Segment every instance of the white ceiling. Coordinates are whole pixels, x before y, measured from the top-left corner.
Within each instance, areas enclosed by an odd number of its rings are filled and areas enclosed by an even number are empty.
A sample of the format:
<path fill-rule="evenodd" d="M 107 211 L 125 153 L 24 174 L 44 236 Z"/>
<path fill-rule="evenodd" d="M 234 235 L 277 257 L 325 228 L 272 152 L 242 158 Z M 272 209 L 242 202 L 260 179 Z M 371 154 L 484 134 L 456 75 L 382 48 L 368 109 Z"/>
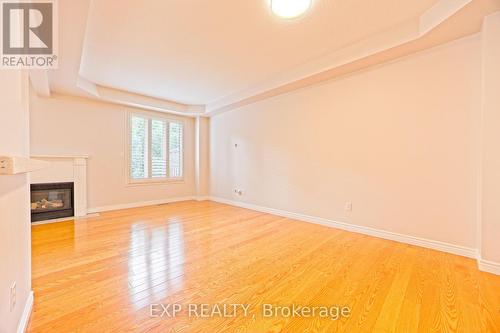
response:
<path fill-rule="evenodd" d="M 380 42 L 380 36 L 394 35 L 399 38 L 400 30 L 410 36 L 408 27 L 422 25 L 422 19 L 431 7 L 441 15 L 447 7 L 460 8 L 473 2 L 482 6 L 495 0 L 356 0 L 313 0 L 313 7 L 301 18 L 289 20 L 278 18 L 270 12 L 268 0 L 64 0 L 59 2 L 60 18 L 59 69 L 49 71 L 50 90 L 57 93 L 95 97 L 79 88 L 78 82 L 84 81 L 106 89 L 113 88 L 116 92 L 131 93 L 129 103 L 134 103 L 141 95 L 157 98 L 147 101 L 154 104 L 163 101 L 192 105 L 220 105 L 219 101 L 233 100 L 244 92 L 252 92 L 266 84 L 326 57 L 331 63 L 340 53 L 344 56 L 353 49 L 364 54 L 362 41 L 368 41 L 373 45 Z M 446 12 L 443 19 L 455 12 Z"/>
<path fill-rule="evenodd" d="M 312 9 L 302 18 L 287 21 L 276 17 L 269 11 L 268 0 L 105 0 L 93 1 L 87 19 L 84 1 L 61 1 L 61 12 L 62 44 L 66 42 L 73 43 L 82 37 L 82 32 L 86 30 L 86 42 L 82 59 L 81 75 L 90 81 L 105 86 L 187 104 L 207 104 L 268 79 L 276 74 L 316 58 L 420 15 L 438 0 L 314 0 Z M 66 89 L 67 74 L 62 73 L 53 77 L 53 87 Z M 61 56 L 79 59 L 79 47 L 72 46 L 69 50 L 61 45 L 66 52 Z"/>

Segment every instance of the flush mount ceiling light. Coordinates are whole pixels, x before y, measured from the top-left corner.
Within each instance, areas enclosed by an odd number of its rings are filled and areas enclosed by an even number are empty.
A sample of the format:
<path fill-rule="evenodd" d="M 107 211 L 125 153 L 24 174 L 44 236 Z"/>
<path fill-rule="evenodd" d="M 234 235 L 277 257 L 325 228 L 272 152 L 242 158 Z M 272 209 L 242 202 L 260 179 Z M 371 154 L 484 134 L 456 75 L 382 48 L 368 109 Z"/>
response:
<path fill-rule="evenodd" d="M 283 18 L 294 18 L 299 16 L 306 12 L 310 7 L 313 0 L 271 0 L 271 8 L 274 14 Z"/>

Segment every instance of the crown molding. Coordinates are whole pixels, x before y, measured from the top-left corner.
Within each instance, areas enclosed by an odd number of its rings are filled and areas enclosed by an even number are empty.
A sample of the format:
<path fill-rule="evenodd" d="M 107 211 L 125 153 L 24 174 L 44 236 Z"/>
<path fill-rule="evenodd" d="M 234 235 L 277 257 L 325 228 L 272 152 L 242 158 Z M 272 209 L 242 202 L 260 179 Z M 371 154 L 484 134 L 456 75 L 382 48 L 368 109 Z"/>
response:
<path fill-rule="evenodd" d="M 500 9 L 500 2 L 496 0 L 440 0 L 419 17 L 401 24 L 387 31 L 382 32 L 312 61 L 296 67 L 259 84 L 204 105 L 190 105 L 153 97 L 100 85 L 85 78 L 81 71 L 77 79 L 77 87 L 86 93 L 87 97 L 105 102 L 149 110 L 191 117 L 209 117 L 262 100 L 318 83 L 351 74 L 379 64 L 386 63 L 402 57 L 480 32 L 484 17 Z M 29 73 L 36 94 L 42 97 L 51 97 L 48 74 L 45 70 Z M 80 68 L 85 64 L 81 63 Z"/>
<path fill-rule="evenodd" d="M 205 112 L 205 106 L 201 105 L 191 105 L 183 104 L 172 101 L 151 97 L 135 93 L 99 85 L 84 78 L 80 75 L 77 80 L 77 87 L 96 98 L 107 102 L 138 108 L 154 111 L 194 117 L 203 115 Z"/>
<path fill-rule="evenodd" d="M 483 18 L 493 12 L 500 10 L 500 3 L 493 0 L 441 0 L 419 17 L 389 30 L 378 34 L 350 45 L 342 49 L 278 75 L 271 80 L 262 83 L 208 104 L 206 108 L 207 115 L 212 116 L 265 99 L 321 82 L 356 72 L 372 66 L 387 62 L 464 37 L 480 32 Z"/>

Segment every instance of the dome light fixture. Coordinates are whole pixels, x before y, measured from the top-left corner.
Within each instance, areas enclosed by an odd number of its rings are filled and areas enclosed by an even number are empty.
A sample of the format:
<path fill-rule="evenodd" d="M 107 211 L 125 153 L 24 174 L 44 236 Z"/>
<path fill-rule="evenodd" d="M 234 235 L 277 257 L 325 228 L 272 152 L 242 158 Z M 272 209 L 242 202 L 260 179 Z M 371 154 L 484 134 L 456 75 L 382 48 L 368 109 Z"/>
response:
<path fill-rule="evenodd" d="M 271 9 L 273 13 L 282 18 L 290 19 L 295 18 L 305 13 L 311 6 L 312 0 L 271 0 Z"/>

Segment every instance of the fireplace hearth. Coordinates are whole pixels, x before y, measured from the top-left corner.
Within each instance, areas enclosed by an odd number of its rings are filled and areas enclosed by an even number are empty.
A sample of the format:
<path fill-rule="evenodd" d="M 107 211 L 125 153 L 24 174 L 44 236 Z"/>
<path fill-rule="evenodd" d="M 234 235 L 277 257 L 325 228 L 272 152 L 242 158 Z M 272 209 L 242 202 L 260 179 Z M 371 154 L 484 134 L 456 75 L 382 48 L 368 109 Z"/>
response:
<path fill-rule="evenodd" d="M 35 184 L 31 184 L 31 221 L 34 222 L 61 218 L 74 216 L 74 182 L 69 183 L 55 183 Z"/>

